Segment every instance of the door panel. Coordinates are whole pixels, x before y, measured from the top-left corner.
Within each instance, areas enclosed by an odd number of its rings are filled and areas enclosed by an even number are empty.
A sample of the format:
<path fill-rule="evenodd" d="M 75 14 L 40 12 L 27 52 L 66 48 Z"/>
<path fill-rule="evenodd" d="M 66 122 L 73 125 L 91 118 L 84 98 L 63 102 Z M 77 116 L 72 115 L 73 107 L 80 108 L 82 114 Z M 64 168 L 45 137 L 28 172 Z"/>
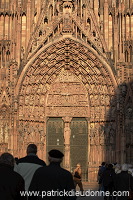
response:
<path fill-rule="evenodd" d="M 85 118 L 73 118 L 71 122 L 71 132 L 70 147 L 71 151 L 70 149 L 71 168 L 72 172 L 73 170 L 76 166 L 77 163 L 80 163 L 82 168 L 82 178 L 83 180 L 87 180 L 88 158 L 88 129 L 87 122 Z"/>
<path fill-rule="evenodd" d="M 49 118 L 47 122 L 47 152 L 48 152 L 52 149 L 57 149 L 64 153 L 64 123 L 62 119 L 60 118 Z"/>

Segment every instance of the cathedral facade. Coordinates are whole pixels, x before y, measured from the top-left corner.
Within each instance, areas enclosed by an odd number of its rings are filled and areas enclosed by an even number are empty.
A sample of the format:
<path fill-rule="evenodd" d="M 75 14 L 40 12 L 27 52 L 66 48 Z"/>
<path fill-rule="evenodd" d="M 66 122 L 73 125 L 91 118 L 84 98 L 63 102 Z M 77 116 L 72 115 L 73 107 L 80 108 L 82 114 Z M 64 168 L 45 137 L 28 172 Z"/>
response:
<path fill-rule="evenodd" d="M 96 174 L 96 170 L 102 161 L 124 163 L 133 163 L 133 58 L 133 0 L 10 0 L 1 0 L 0 3 L 0 152 L 10 151 L 14 156 L 20 157 L 25 155 L 26 146 L 30 143 L 35 143 L 38 147 L 38 156 L 47 161 L 47 152 L 51 149 L 56 148 L 65 153 L 63 166 L 67 169 L 72 171 L 77 163 L 81 163 L 84 173 L 84 180 L 93 180 Z"/>

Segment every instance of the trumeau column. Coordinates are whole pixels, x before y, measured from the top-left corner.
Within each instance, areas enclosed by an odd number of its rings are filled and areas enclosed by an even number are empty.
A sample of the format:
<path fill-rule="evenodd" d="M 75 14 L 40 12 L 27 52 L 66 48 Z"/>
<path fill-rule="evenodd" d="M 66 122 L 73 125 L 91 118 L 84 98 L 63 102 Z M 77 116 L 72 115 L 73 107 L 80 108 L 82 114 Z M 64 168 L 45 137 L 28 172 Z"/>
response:
<path fill-rule="evenodd" d="M 72 119 L 71 117 L 64 117 L 62 118 L 64 121 L 64 147 L 65 145 L 64 152 L 64 165 L 66 169 L 70 171 L 70 138 L 71 134 L 70 123 Z"/>

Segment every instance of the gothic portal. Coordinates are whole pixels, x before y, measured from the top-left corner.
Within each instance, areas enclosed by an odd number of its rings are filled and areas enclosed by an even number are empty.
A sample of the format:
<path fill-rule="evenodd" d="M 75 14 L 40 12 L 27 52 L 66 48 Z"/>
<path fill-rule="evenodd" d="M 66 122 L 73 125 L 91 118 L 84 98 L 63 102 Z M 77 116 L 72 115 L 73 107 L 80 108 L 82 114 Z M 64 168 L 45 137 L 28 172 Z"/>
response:
<path fill-rule="evenodd" d="M 102 161 L 123 163 L 124 162 L 133 163 L 133 157 L 132 153 L 133 143 L 133 38 L 133 0 L 120 0 L 122 1 L 111 0 L 32 0 L 18 1 L 0 0 L 0 95 L 0 152 L 8 151 L 19 157 L 24 156 L 26 148 L 29 143 L 36 143 L 38 147 L 38 154 L 42 159 L 47 160 L 47 152 L 51 149 L 56 148 L 64 152 L 64 160 L 62 165 L 71 172 L 77 163 L 81 163 L 83 170 L 84 180 L 96 180 L 96 173 Z"/>

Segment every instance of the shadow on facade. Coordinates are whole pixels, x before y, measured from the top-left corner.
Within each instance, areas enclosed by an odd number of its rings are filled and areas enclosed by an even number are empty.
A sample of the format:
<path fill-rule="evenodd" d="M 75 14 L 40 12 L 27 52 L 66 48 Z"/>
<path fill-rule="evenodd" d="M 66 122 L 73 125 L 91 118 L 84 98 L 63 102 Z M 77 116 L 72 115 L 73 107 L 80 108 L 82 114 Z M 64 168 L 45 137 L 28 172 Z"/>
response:
<path fill-rule="evenodd" d="M 131 164 L 133 164 L 133 110 L 133 81 L 129 81 L 128 83 L 123 83 L 119 85 L 113 98 L 111 99 L 110 104 L 110 110 L 105 113 L 106 117 L 105 118 L 105 122 L 101 123 L 99 130 L 99 140 L 104 137 L 103 142 L 98 142 L 99 146 L 96 144 L 91 146 L 91 149 L 96 148 L 99 150 L 95 151 L 91 150 L 96 154 L 91 166 L 88 166 L 88 179 L 89 183 L 94 182 L 92 186 L 97 187 L 96 183 L 97 179 L 98 165 L 100 165 L 103 160 L 107 163 L 114 163 L 116 162 L 120 164 L 126 163 Z M 93 138 L 92 134 L 96 133 L 92 128 L 92 133 L 89 135 Z M 92 152 L 91 157 L 93 154 Z M 98 141 L 98 136 L 97 139 Z"/>
<path fill-rule="evenodd" d="M 105 144 L 105 161 L 109 163 L 113 163 L 116 162 L 121 164 L 124 163 L 132 163 L 133 165 L 133 153 L 132 155 L 133 149 L 133 81 L 129 81 L 128 83 L 122 83 L 122 84 L 118 86 L 115 96 L 110 102 L 110 109 L 108 113 L 106 115 L 106 121 L 105 125 L 100 128 L 104 130 Z M 114 107 L 114 103 L 115 105 L 115 110 Z"/>

